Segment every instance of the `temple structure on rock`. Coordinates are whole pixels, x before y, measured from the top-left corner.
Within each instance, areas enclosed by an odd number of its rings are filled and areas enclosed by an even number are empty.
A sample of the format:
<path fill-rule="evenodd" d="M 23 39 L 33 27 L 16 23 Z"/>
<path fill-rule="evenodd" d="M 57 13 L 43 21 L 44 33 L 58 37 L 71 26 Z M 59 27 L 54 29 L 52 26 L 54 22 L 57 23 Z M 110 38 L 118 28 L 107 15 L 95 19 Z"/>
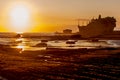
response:
<path fill-rule="evenodd" d="M 82 37 L 84 38 L 95 37 L 102 35 L 112 33 L 110 32 L 114 32 L 113 31 L 116 26 L 116 19 L 113 17 L 108 17 L 102 18 L 100 14 L 99 17 L 96 19 L 91 19 L 91 21 L 89 21 L 89 23 L 85 26 L 80 26 L 78 23 L 79 33 L 81 36 Z"/>

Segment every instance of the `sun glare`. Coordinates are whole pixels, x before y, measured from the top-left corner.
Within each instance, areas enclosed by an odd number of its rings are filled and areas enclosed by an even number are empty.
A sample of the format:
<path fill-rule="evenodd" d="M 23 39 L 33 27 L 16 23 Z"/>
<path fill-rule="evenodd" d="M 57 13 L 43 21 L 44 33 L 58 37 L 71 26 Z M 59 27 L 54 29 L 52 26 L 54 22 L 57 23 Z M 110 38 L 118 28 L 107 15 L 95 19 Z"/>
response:
<path fill-rule="evenodd" d="M 17 32 L 24 32 L 29 25 L 30 15 L 30 10 L 24 5 L 17 5 L 13 7 L 10 12 L 10 17 L 11 23 L 14 28 Z"/>

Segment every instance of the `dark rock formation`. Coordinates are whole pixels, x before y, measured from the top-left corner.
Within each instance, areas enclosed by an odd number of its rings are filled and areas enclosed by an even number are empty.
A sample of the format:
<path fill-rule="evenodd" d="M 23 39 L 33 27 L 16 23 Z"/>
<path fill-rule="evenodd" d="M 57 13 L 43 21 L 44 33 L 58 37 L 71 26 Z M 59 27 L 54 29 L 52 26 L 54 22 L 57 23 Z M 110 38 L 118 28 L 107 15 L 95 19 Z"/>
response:
<path fill-rule="evenodd" d="M 79 31 L 79 35 L 80 33 L 81 37 L 85 38 L 94 37 L 101 35 L 107 34 L 113 32 L 113 31 L 116 26 L 116 19 L 113 17 L 109 17 L 101 18 L 101 16 L 100 14 L 98 19 L 92 19 L 88 25 L 86 26 L 79 26 L 78 24 Z"/>

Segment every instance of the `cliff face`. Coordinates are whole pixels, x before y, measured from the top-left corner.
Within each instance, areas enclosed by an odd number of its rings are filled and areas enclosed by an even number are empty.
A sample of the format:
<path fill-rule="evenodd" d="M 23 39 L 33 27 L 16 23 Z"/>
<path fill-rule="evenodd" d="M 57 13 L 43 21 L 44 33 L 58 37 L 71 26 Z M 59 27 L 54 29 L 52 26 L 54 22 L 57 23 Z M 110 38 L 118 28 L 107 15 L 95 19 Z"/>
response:
<path fill-rule="evenodd" d="M 115 18 L 111 17 L 100 18 L 100 17 L 97 19 L 92 19 L 90 23 L 86 26 L 78 26 L 80 35 L 82 35 L 80 36 L 84 38 L 95 37 L 101 35 L 107 34 L 112 32 L 113 31 L 115 26 L 116 26 L 116 22 Z"/>

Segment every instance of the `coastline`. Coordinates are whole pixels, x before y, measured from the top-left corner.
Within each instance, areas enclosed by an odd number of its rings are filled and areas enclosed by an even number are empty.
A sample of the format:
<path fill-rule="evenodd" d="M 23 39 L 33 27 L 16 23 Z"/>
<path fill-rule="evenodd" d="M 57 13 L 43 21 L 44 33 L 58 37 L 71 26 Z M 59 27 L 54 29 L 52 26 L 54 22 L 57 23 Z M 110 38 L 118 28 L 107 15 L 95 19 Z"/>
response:
<path fill-rule="evenodd" d="M 17 33 L 14 33 L 10 32 L 12 33 L 8 32 L 9 33 L 5 32 L 0 33 L 0 37 L 1 39 L 4 38 L 20 38 L 16 36 L 19 35 L 21 35 L 21 38 L 37 38 L 35 39 L 39 38 L 38 39 L 53 40 L 66 40 L 70 39 L 79 40 L 89 40 L 93 39 L 106 40 L 120 40 L 120 36 L 118 35 L 120 35 L 120 31 L 118 31 L 114 30 L 113 32 L 98 36 L 89 38 L 85 38 L 81 37 L 82 36 L 78 33 L 72 33 L 68 34 L 60 33 L 36 33 L 38 32 L 34 33 L 19 33 L 21 34 Z"/>

